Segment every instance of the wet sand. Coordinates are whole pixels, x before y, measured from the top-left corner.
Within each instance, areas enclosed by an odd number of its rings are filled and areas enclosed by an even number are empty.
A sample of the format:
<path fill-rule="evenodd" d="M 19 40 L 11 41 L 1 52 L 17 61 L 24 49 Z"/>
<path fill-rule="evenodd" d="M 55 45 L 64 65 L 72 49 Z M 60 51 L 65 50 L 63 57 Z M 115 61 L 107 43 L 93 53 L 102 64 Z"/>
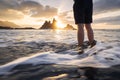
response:
<path fill-rule="evenodd" d="M 0 80 L 119 80 L 120 78 L 119 73 L 120 75 L 120 65 L 111 67 L 109 68 L 100 68 L 84 67 L 73 66 L 67 65 L 60 65 L 50 64 L 38 65 L 34 66 L 31 64 L 23 64 L 25 65 L 20 65 L 13 68 L 8 74 L 9 75 L 0 75 Z"/>

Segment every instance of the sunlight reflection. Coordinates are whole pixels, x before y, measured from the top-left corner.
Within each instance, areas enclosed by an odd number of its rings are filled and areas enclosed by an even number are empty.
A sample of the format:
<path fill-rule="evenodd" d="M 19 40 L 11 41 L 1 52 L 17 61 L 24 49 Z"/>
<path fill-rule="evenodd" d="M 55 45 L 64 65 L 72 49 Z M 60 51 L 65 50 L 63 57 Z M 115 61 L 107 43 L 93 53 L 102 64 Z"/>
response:
<path fill-rule="evenodd" d="M 54 38 L 59 41 L 60 40 L 62 39 L 61 34 L 62 30 L 53 30 L 54 32 Z"/>
<path fill-rule="evenodd" d="M 61 30 L 57 30 L 59 29 L 55 30 L 54 29 L 55 34 L 60 34 Z"/>
<path fill-rule="evenodd" d="M 61 78 L 68 76 L 68 74 L 61 74 L 61 75 L 50 77 L 42 79 L 44 80 L 55 80 Z"/>

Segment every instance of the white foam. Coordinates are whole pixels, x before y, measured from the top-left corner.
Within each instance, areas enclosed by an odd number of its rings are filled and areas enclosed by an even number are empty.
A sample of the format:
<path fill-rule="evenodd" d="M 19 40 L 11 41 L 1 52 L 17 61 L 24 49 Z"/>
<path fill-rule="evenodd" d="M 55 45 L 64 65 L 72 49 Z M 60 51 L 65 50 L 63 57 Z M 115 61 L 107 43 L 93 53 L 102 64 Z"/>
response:
<path fill-rule="evenodd" d="M 30 56 L 18 59 L 14 61 L 1 66 L 0 67 L 0 74 L 6 73 L 10 70 L 17 65 L 22 64 L 29 64 L 29 63 L 34 65 L 41 64 L 47 64 L 51 63 L 60 64 L 72 65 L 83 66 L 100 67 L 111 67 L 109 66 L 120 64 L 120 43 L 111 39 L 115 39 L 119 41 L 119 35 L 115 36 L 114 36 L 116 33 L 119 34 L 118 32 L 113 33 L 110 31 L 112 37 L 113 38 L 104 36 L 104 34 L 106 35 L 106 33 L 105 34 L 104 31 L 99 32 L 98 30 L 96 33 L 97 40 L 100 40 L 104 42 L 105 43 L 98 44 L 96 48 L 89 52 L 83 55 L 73 55 L 77 53 L 73 50 L 64 51 L 65 54 L 59 54 L 52 51 L 48 52 L 39 53 L 35 53 L 35 55 Z M 48 30 L 47 32 L 43 30 L 43 31 L 36 30 L 31 32 L 32 31 L 16 30 L 9 31 L 3 30 L 5 31 L 1 30 L 0 32 L 2 32 L 0 38 L 1 38 L 0 43 L 0 47 L 2 47 L 12 46 L 17 45 L 13 43 L 25 42 L 22 44 L 28 45 L 32 45 L 34 48 L 37 44 L 41 44 L 43 42 L 50 42 L 61 43 L 71 44 L 76 43 L 76 31 L 66 31 L 58 32 L 60 31 L 54 32 L 56 31 L 50 31 Z M 96 52 L 96 53 L 99 53 L 95 55 L 92 54 Z M 106 47 L 112 47 L 110 48 L 106 49 L 108 48 Z M 113 42 L 110 42 L 111 41 Z"/>
<path fill-rule="evenodd" d="M 97 54 L 95 55 L 92 55 L 95 53 L 87 53 L 80 55 L 73 55 L 73 54 L 78 54 L 76 53 L 72 50 L 69 50 L 65 52 L 67 54 L 59 54 L 52 51 L 48 52 L 40 53 L 38 53 L 34 55 L 18 59 L 14 61 L 4 65 L 0 66 L 0 74 L 6 73 L 10 70 L 17 65 L 24 64 L 31 64 L 35 65 L 40 64 L 48 64 L 53 63 L 58 64 L 73 65 L 81 66 L 96 67 L 109 67 L 111 66 L 120 64 L 120 58 L 116 56 L 116 55 L 120 56 L 120 53 L 117 51 L 114 51 L 117 49 L 118 50 L 118 47 L 113 47 L 115 48 L 109 49 L 108 50 L 103 47 L 107 45 L 105 44 L 99 44 L 101 45 L 97 45 L 95 49 L 96 49 L 96 52 Z M 92 54 L 90 55 L 84 56 L 85 54 Z M 100 49 L 104 49 L 106 50 L 101 51 L 98 50 L 101 50 Z M 84 57 L 85 58 L 81 58 L 83 55 Z M 97 53 L 97 51 L 99 51 L 99 52 Z M 72 54 L 70 53 L 74 53 Z"/>
<path fill-rule="evenodd" d="M 34 55 L 27 57 L 21 58 L 7 64 L 0 66 L 0 74 L 3 73 L 7 72 L 8 71 L 17 65 L 22 64 L 29 64 L 30 63 L 34 65 L 39 64 L 45 64 L 56 63 L 57 64 L 58 63 L 59 64 L 65 61 L 74 59 L 76 56 L 74 56 L 67 54 L 58 54 L 51 52 L 45 52 L 43 53 L 38 53 Z"/>
<path fill-rule="evenodd" d="M 9 45 L 1 43 L 0 46 L 1 47 L 7 47 Z"/>

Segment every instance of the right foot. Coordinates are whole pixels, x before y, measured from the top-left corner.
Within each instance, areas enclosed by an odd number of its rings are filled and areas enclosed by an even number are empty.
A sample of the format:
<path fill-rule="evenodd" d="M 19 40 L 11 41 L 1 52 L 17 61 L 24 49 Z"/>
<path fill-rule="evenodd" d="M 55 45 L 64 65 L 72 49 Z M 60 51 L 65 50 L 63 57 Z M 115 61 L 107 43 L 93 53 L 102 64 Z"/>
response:
<path fill-rule="evenodd" d="M 97 41 L 95 39 L 90 45 L 91 48 L 96 45 Z"/>

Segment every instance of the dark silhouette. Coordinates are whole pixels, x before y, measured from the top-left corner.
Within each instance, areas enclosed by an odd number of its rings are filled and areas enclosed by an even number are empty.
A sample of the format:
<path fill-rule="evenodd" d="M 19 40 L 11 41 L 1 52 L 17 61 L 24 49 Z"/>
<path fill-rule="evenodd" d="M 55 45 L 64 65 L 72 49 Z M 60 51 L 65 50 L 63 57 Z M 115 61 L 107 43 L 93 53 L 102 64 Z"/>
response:
<path fill-rule="evenodd" d="M 13 29 L 13 28 L 5 26 L 0 26 L 0 29 Z"/>
<path fill-rule="evenodd" d="M 65 28 L 59 28 L 57 25 L 57 20 L 54 18 L 52 22 L 52 23 L 49 21 L 45 21 L 41 28 L 39 29 L 54 29 L 67 30 L 76 30 L 72 25 L 68 24 L 67 24 Z"/>
<path fill-rule="evenodd" d="M 67 30 L 77 30 L 71 25 L 69 24 L 68 23 L 64 29 Z"/>
<path fill-rule="evenodd" d="M 39 29 L 52 29 L 51 25 L 52 27 L 52 25 L 50 21 L 45 21 L 41 28 Z"/>
<path fill-rule="evenodd" d="M 49 21 L 45 21 L 41 28 L 39 29 L 57 29 L 57 24 L 56 26 L 57 20 L 55 20 L 55 17 L 52 22 L 52 23 Z"/>
<path fill-rule="evenodd" d="M 57 25 L 57 20 L 54 18 L 52 22 L 52 29 L 57 29 L 58 28 Z"/>
<path fill-rule="evenodd" d="M 0 26 L 5 27 L 15 28 L 19 28 L 20 26 L 12 22 L 6 21 L 0 21 Z"/>
<path fill-rule="evenodd" d="M 19 28 L 15 28 L 4 26 L 0 26 L 0 29 L 36 29 L 31 27 Z"/>
<path fill-rule="evenodd" d="M 28 27 L 23 27 L 23 28 L 16 24 L 12 22 L 6 21 L 0 21 L 0 29 L 34 29 L 36 28 Z"/>
<path fill-rule="evenodd" d="M 96 41 L 94 39 L 94 35 L 93 30 L 91 26 L 92 21 L 93 7 L 93 1 L 91 0 L 74 0 L 73 11 L 74 11 L 74 15 L 75 23 L 78 27 L 77 37 L 78 41 L 78 45 L 79 47 L 80 53 L 83 53 L 84 52 L 83 48 L 84 50 L 84 44 L 83 46 L 84 38 L 84 27 L 85 27 L 87 31 L 87 35 L 89 40 L 89 42 L 92 48 L 96 43 Z"/>

